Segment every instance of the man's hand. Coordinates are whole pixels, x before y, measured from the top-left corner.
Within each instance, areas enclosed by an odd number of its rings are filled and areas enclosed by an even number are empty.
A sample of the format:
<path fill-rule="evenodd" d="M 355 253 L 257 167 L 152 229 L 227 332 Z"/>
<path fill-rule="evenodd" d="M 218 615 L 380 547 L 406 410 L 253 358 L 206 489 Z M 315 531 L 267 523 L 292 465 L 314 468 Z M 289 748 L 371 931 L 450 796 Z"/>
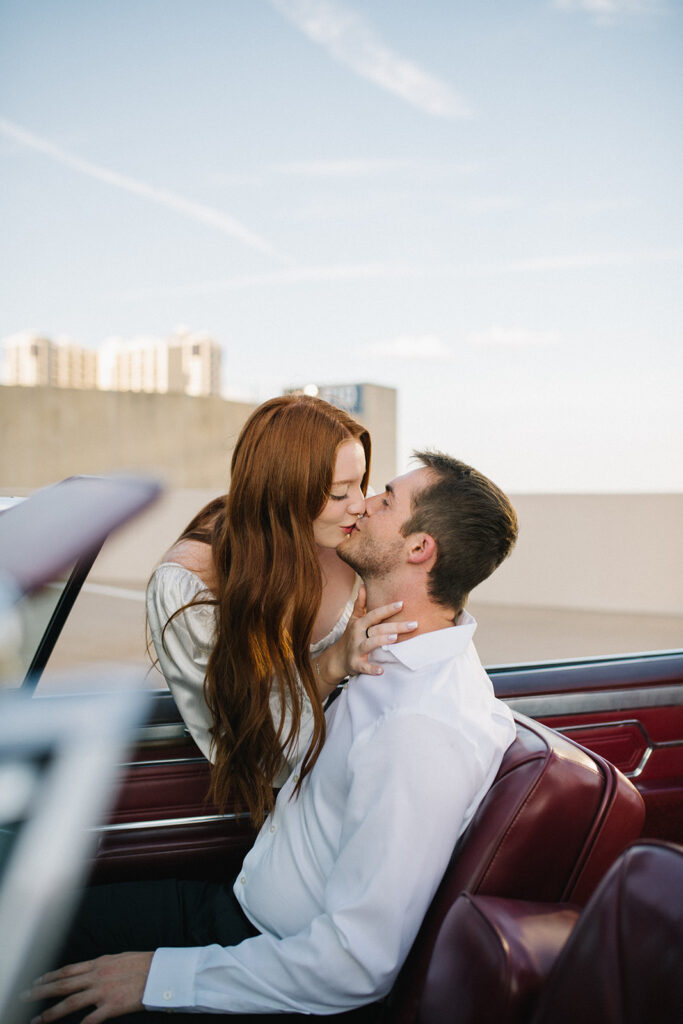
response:
<path fill-rule="evenodd" d="M 143 1009 L 142 998 L 153 955 L 150 951 L 142 953 L 125 953 L 100 957 L 94 960 L 66 966 L 39 978 L 25 996 L 27 1000 L 61 999 L 62 1000 L 32 1019 L 31 1024 L 48 1024 L 61 1018 L 68 1014 L 94 1006 L 94 1010 L 82 1019 L 82 1024 L 99 1024 L 106 1020 Z"/>

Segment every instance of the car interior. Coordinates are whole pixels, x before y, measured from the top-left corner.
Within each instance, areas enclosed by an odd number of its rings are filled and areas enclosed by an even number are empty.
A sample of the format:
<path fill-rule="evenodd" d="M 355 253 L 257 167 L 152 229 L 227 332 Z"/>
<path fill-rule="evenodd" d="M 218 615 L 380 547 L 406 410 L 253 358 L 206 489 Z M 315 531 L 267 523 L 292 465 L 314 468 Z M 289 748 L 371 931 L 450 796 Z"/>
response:
<path fill-rule="evenodd" d="M 497 668 L 489 672 L 497 693 L 513 710 L 518 731 L 490 790 L 460 841 L 393 990 L 380 1004 L 336 1016 L 348 1020 L 379 1020 L 392 1024 L 435 1024 L 446 1020 L 511 1022 L 590 1021 L 678 1020 L 683 1001 L 680 974 L 672 965 L 683 936 L 683 711 L 683 652 Z M 168 692 L 150 694 L 145 716 L 117 770 L 117 796 L 104 820 L 90 822 L 86 872 L 92 882 L 169 877 L 233 878 L 255 834 L 247 816 L 230 809 L 222 814 L 207 800 L 209 766 L 192 741 Z M 71 538 L 59 567 L 73 565 L 40 643 L 41 658 L 30 667 L 21 689 L 44 718 L 61 698 L 51 694 L 31 696 L 85 571 L 83 564 L 113 525 L 81 536 L 74 516 L 65 516 L 56 532 Z M 21 506 L 0 514 L 0 561 L 10 549 L 15 565 Z M 36 589 L 56 572 L 54 553 L 48 570 L 22 577 L 24 590 Z M 80 508 L 92 484 L 76 477 Z M 2 540 L 6 519 L 15 516 L 9 541 Z M 98 692 L 81 695 L 94 708 Z M 129 503 L 118 521 L 133 514 Z"/>

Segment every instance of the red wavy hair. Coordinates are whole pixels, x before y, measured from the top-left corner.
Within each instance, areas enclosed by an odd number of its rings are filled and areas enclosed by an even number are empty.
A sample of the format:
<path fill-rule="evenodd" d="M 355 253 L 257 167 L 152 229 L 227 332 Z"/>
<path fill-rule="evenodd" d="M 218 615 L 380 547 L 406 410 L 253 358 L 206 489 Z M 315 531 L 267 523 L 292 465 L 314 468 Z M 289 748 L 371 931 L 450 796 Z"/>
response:
<path fill-rule="evenodd" d="M 212 546 L 216 572 L 217 638 L 207 666 L 205 697 L 213 718 L 212 797 L 223 808 L 230 797 L 238 807 L 247 807 L 255 823 L 260 823 L 273 806 L 272 782 L 282 767 L 283 754 L 295 741 L 300 728 L 304 694 L 310 698 L 314 713 L 313 735 L 303 761 L 298 787 L 317 759 L 325 737 L 325 720 L 309 653 L 312 632 L 322 595 L 322 578 L 312 527 L 329 497 L 338 448 L 347 440 L 357 439 L 365 450 L 366 470 L 362 485 L 365 492 L 369 475 L 371 450 L 369 433 L 347 413 L 315 397 L 293 395 L 270 399 L 253 412 L 240 434 L 232 456 L 230 490 L 214 523 Z M 290 714 L 289 727 L 274 724 L 269 703 L 273 689 Z"/>

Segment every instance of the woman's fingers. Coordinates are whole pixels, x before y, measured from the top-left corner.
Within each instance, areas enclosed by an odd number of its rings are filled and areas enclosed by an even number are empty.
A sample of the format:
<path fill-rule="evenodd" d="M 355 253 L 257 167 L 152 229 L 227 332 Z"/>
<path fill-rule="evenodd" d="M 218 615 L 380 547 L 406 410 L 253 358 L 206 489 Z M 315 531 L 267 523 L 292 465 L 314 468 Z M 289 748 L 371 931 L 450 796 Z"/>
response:
<path fill-rule="evenodd" d="M 357 619 L 356 648 L 350 662 L 353 674 L 383 675 L 382 666 L 371 662 L 367 659 L 371 653 L 380 647 L 395 643 L 402 636 L 412 633 L 418 628 L 418 621 L 385 621 L 395 615 L 404 606 L 401 601 L 376 608 Z"/>
<path fill-rule="evenodd" d="M 403 608 L 403 602 L 399 601 L 375 608 L 370 611 L 366 611 L 366 587 L 361 586 L 355 603 L 352 617 L 345 633 L 346 652 L 346 675 L 369 674 L 378 676 L 384 673 L 381 665 L 370 662 L 367 657 L 379 647 L 394 643 L 402 636 L 412 633 L 418 628 L 418 621 L 389 621 Z"/>
<path fill-rule="evenodd" d="M 370 626 L 366 628 L 366 637 L 370 640 L 378 640 L 380 644 L 387 643 L 391 643 L 397 639 L 396 633 L 414 633 L 420 624 L 416 622 L 406 623 L 382 623 L 377 626 Z M 368 650 L 374 650 L 374 647 L 369 647 Z"/>
<path fill-rule="evenodd" d="M 389 605 L 381 606 L 365 614 L 361 623 L 365 629 L 366 641 L 363 648 L 368 653 L 385 643 L 395 642 L 399 634 L 405 634 L 413 632 L 419 627 L 417 621 L 385 621 L 402 609 L 404 603 L 399 601 Z"/>
<path fill-rule="evenodd" d="M 403 601 L 398 601 L 391 604 L 378 607 L 366 612 L 363 618 L 363 623 L 364 627 L 368 628 L 376 625 L 396 614 L 403 606 Z"/>

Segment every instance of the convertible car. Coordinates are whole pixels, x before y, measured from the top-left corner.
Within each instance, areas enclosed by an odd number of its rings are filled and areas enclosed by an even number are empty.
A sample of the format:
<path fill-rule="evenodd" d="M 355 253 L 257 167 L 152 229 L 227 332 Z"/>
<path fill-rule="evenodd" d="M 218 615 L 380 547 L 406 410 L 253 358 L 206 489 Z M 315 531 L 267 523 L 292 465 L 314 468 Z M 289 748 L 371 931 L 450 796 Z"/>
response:
<path fill-rule="evenodd" d="M 683 1020 L 683 706 L 683 650 L 568 662 L 497 667 L 489 671 L 498 695 L 514 710 L 518 737 L 506 754 L 494 785 L 459 844 L 394 989 L 381 1004 L 343 1015 L 344 1019 L 379 1020 L 392 1024 L 454 1022 L 663 1021 Z M 95 881 L 167 877 L 233 877 L 255 834 L 246 814 L 220 813 L 207 801 L 208 765 L 190 738 L 168 690 L 148 692 L 143 719 L 132 731 L 126 753 L 116 755 L 117 769 L 106 785 L 115 796 L 105 807 L 90 806 L 87 843 L 77 850 L 86 876 Z M 0 513 L 0 664 L 4 678 L 5 720 L 18 701 L 43 723 L 59 720 L 68 697 L 33 692 L 104 537 L 155 496 L 156 487 L 140 481 L 73 478 Z M 92 670 L 83 676 L 77 717 L 82 723 L 100 718 L 103 692 L 121 688 L 117 676 Z M 9 1007 L 1 1019 L 24 1019 L 12 1001 L 22 969 L 17 964 L 14 977 L 0 978 L 0 1006 Z M 0 734 L 1 769 L 21 738 L 15 733 L 11 744 Z M 3 865 L 16 855 L 16 842 L 0 844 Z M 142 710 L 118 715 L 128 730 Z M 0 800 L 5 835 L 12 818 Z M 2 911 L 4 894 L 0 888 L 0 929 L 9 927 Z M 72 822 L 70 829 L 83 831 L 84 822 Z"/>

